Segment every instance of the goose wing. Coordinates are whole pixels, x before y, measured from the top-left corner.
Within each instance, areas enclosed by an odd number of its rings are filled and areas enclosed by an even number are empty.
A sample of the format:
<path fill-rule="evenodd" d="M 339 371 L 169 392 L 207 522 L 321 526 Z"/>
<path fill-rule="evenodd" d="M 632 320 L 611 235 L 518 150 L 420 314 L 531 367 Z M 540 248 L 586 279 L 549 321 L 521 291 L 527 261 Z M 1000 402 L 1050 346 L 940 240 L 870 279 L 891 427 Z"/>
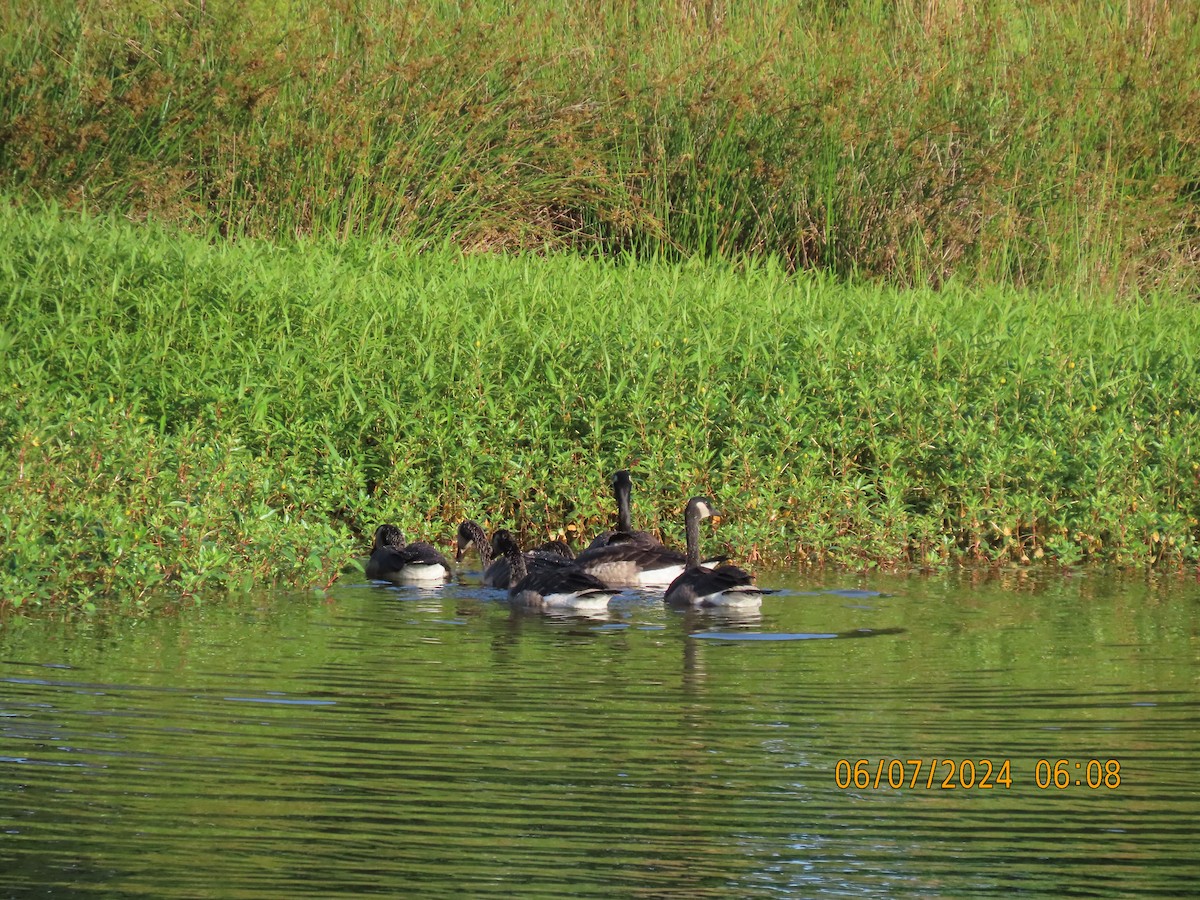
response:
<path fill-rule="evenodd" d="M 651 545 L 632 540 L 625 540 L 581 553 L 575 561 L 579 568 L 599 578 L 611 587 L 636 586 L 665 586 L 682 572 L 686 563 L 686 555 L 660 544 Z"/>
<path fill-rule="evenodd" d="M 642 531 L 631 531 L 607 530 L 595 536 L 584 552 L 595 550 L 615 544 L 633 542 L 651 546 L 662 546 L 661 541 L 655 536 L 648 532 Z"/>
<path fill-rule="evenodd" d="M 734 565 L 724 564 L 715 568 L 695 567 L 686 570 L 668 586 L 664 599 L 669 605 L 710 606 L 760 603 L 764 591 L 755 584 L 750 573 Z"/>
<path fill-rule="evenodd" d="M 552 540 L 544 543 L 533 550 L 527 552 L 527 556 L 533 554 L 546 554 L 558 556 L 572 561 L 575 557 L 575 553 L 565 541 L 559 540 Z"/>
<path fill-rule="evenodd" d="M 510 598 L 533 605 L 552 606 L 605 606 L 612 597 L 620 593 L 619 589 L 610 588 L 597 578 L 572 566 L 545 568 L 532 571 L 519 583 L 510 589 Z"/>
<path fill-rule="evenodd" d="M 531 574 L 539 571 L 563 569 L 573 566 L 573 561 L 556 553 L 536 551 L 528 551 L 524 555 L 528 572 Z M 497 588 L 506 589 L 511 586 L 511 568 L 508 559 L 502 556 L 486 569 L 483 579 L 483 585 Z"/>
<path fill-rule="evenodd" d="M 442 565 L 449 571 L 450 565 L 446 557 L 431 544 L 424 542 L 414 542 L 406 545 L 400 552 L 408 565 Z"/>
<path fill-rule="evenodd" d="M 579 554 L 575 561 L 581 569 L 587 570 L 591 564 L 609 562 L 633 562 L 641 568 L 659 568 L 666 565 L 681 564 L 687 560 L 685 554 L 661 544 L 640 541 L 626 535 L 601 547 L 591 548 Z"/>

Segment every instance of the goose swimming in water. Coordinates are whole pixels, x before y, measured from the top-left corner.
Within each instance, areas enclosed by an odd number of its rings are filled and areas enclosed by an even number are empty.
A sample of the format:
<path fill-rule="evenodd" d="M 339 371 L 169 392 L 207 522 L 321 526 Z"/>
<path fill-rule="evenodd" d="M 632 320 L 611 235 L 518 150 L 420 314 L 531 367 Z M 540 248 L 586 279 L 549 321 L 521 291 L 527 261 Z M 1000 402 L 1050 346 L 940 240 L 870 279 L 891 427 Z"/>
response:
<path fill-rule="evenodd" d="M 685 526 L 687 538 L 687 567 L 668 587 L 664 597 L 666 603 L 673 606 L 694 607 L 747 607 L 760 605 L 764 591 L 755 584 L 751 575 L 739 567 L 724 563 L 713 568 L 701 565 L 699 551 L 699 524 L 702 519 L 715 515 L 709 500 L 704 497 L 693 497 L 688 504 L 685 516 Z"/>
<path fill-rule="evenodd" d="M 529 571 L 525 555 L 520 550 L 510 532 L 502 529 L 496 532 L 493 541 L 494 549 L 507 559 L 512 575 L 512 583 L 509 589 L 509 598 L 511 602 L 533 608 L 588 611 L 605 609 L 610 599 L 620 592 L 607 586 L 600 580 L 581 571 L 573 565 Z"/>
<path fill-rule="evenodd" d="M 496 552 L 479 523 L 465 519 L 458 528 L 455 561 L 460 561 L 469 547 L 474 546 L 479 554 L 484 571 L 482 582 L 485 586 L 506 589 L 511 585 L 511 569 L 508 559 L 502 555 L 495 557 Z M 552 541 L 535 550 L 527 551 L 523 554 L 529 571 L 566 567 L 572 564 L 571 550 L 563 541 Z"/>
<path fill-rule="evenodd" d="M 431 544 L 424 542 L 406 543 L 404 533 L 395 525 L 385 524 L 377 528 L 374 535 L 372 551 L 364 572 L 369 579 L 390 581 L 396 583 L 419 583 L 444 582 L 452 576 L 450 562 Z"/>
<path fill-rule="evenodd" d="M 628 471 L 620 470 L 614 474 L 612 481 L 619 511 L 618 530 L 604 533 L 596 538 L 589 547 L 576 557 L 576 565 L 614 587 L 665 587 L 682 573 L 687 563 L 686 555 L 682 552 L 666 546 L 650 533 L 631 530 L 629 499 L 631 483 Z M 705 565 L 714 565 L 723 561 L 723 556 L 705 561 Z"/>

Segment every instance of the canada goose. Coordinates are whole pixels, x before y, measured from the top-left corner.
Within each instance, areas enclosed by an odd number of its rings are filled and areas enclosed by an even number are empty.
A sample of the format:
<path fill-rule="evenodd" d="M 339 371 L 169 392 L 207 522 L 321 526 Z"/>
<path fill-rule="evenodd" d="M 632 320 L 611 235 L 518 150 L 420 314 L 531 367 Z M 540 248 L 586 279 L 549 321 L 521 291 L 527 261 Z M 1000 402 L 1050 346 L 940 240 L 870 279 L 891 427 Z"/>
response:
<path fill-rule="evenodd" d="M 384 524 L 375 530 L 371 555 L 364 572 L 369 579 L 390 581 L 396 583 L 425 583 L 449 580 L 451 573 L 450 563 L 433 545 L 423 542 L 406 543 L 404 533 L 396 525 Z"/>
<path fill-rule="evenodd" d="M 621 541 L 633 540 L 644 543 L 655 544 L 661 543 L 657 537 L 648 532 L 633 530 L 631 520 L 631 499 L 632 481 L 629 471 L 624 469 L 614 472 L 611 483 L 618 510 L 617 529 L 602 532 L 593 538 L 587 549 L 591 550 Z"/>
<path fill-rule="evenodd" d="M 512 583 L 509 589 L 509 599 L 514 603 L 541 609 L 571 609 L 583 611 L 606 609 L 610 599 L 620 591 L 606 586 L 602 581 L 581 571 L 573 565 L 528 571 L 526 556 L 521 553 L 510 532 L 502 529 L 494 535 L 493 544 L 496 551 L 504 555 L 512 571 Z"/>
<path fill-rule="evenodd" d="M 685 553 L 666 546 L 650 533 L 631 530 L 629 506 L 631 479 L 627 470 L 620 470 L 613 475 L 612 482 L 618 505 L 618 529 L 598 536 L 589 547 L 576 557 L 576 565 L 613 587 L 665 587 L 683 572 L 687 561 Z M 723 561 L 724 557 L 704 561 L 711 565 Z"/>
<path fill-rule="evenodd" d="M 754 584 L 752 576 L 741 568 L 728 564 L 722 564 L 714 568 L 701 565 L 699 551 L 699 524 L 701 519 L 715 515 L 709 500 L 703 497 L 693 497 L 688 504 L 685 515 L 685 523 L 687 546 L 687 567 L 668 587 L 664 597 L 666 603 L 673 606 L 700 607 L 756 606 L 760 604 L 764 591 Z"/>
<path fill-rule="evenodd" d="M 495 558 L 495 551 L 482 528 L 473 520 L 466 520 L 458 527 L 455 560 L 460 562 L 468 547 L 474 545 L 479 555 L 484 572 L 482 582 L 485 586 L 507 589 L 511 582 L 511 567 L 506 557 Z M 571 565 L 573 559 L 570 549 L 561 540 L 544 544 L 536 550 L 526 551 L 524 555 L 528 570 L 535 571 L 545 568 L 561 568 Z"/>

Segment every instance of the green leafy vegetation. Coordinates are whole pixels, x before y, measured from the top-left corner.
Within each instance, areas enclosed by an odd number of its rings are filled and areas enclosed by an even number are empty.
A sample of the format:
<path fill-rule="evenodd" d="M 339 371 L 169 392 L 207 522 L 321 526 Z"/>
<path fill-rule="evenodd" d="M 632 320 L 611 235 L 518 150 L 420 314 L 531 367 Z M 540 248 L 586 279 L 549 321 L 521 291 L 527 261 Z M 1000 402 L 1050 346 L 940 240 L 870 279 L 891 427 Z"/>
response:
<path fill-rule="evenodd" d="M 1200 290 L 1200 5 L 1146 0 L 1095 3 L 940 0 L 760 2 L 392 3 L 385 0 L 171 0 L 15 0 L 0 8 L 0 188 L 9 196 L 50 198 L 69 208 L 154 218 L 204 234 L 267 239 L 381 237 L 432 248 L 449 241 L 467 249 L 575 248 L 611 256 L 627 250 L 666 258 L 772 256 L 783 265 L 922 286 L 957 281 L 1091 289 L 1122 296 L 1149 289 Z"/>
<path fill-rule="evenodd" d="M 1101 294 L 948 286 L 935 292 L 788 274 L 780 264 L 604 261 L 563 254 L 466 254 L 448 247 L 418 253 L 389 241 L 214 242 L 153 226 L 7 203 L 0 215 L 0 605 L 90 604 L 103 595 L 137 603 L 159 584 L 191 594 L 255 583 L 324 584 L 364 550 L 374 524 L 385 520 L 446 545 L 464 515 L 518 528 L 527 538 L 571 530 L 585 537 L 613 520 L 607 478 L 619 466 L 634 469 L 636 521 L 678 541 L 685 498 L 700 491 L 716 498 L 726 518 L 707 540 L 743 560 L 926 567 L 961 562 L 1101 561 L 1168 566 L 1200 563 L 1200 471 L 1194 455 L 1200 433 L 1200 308 L 1165 293 L 1123 303 Z"/>
<path fill-rule="evenodd" d="M 591 532 L 610 522 L 607 475 L 621 465 L 636 470 L 638 522 L 676 536 L 685 497 L 710 492 L 728 515 L 716 534 L 741 560 L 911 566 L 1051 560 L 1175 565 L 1200 563 L 1200 482 L 1195 457 L 1200 347 L 1200 7 L 1187 4 L 918 0 L 782 3 L 391 4 L 382 0 L 15 1 L 0 8 L 0 606 L 91 605 L 102 596 L 139 604 L 161 585 L 188 596 L 264 582 L 321 585 L 338 576 L 381 520 L 444 541 L 464 515 L 538 535 Z"/>

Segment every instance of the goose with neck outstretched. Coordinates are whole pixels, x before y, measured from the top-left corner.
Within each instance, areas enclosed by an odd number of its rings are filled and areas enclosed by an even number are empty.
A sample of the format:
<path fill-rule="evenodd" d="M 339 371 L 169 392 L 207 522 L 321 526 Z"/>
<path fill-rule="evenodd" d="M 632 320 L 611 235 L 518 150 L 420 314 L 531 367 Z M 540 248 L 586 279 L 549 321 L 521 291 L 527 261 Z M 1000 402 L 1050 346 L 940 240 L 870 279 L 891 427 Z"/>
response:
<path fill-rule="evenodd" d="M 628 471 L 622 470 L 614 474 L 613 485 L 617 497 L 620 529 L 601 536 L 606 540 L 600 544 L 600 537 L 576 557 L 575 563 L 580 569 L 594 575 L 613 587 L 635 587 L 664 588 L 685 570 L 687 559 L 685 553 L 663 544 L 650 534 L 632 530 L 629 512 L 629 496 L 630 480 Z M 724 558 L 705 560 L 705 565 L 716 565 Z"/>
<path fill-rule="evenodd" d="M 701 564 L 699 546 L 699 526 L 701 520 L 716 514 L 709 498 L 697 496 L 689 501 L 685 514 L 685 524 L 687 547 L 687 564 L 683 572 L 671 582 L 664 596 L 667 605 L 695 608 L 724 607 L 736 606 L 742 608 L 760 605 L 764 591 L 755 584 L 751 575 L 739 567 L 725 563 L 711 568 Z"/>
<path fill-rule="evenodd" d="M 451 577 L 452 570 L 449 561 L 431 544 L 424 542 L 408 543 L 401 529 L 393 524 L 382 524 L 374 532 L 372 551 L 365 569 L 366 577 L 373 580 L 382 580 L 397 583 L 431 583 L 444 582 Z"/>
<path fill-rule="evenodd" d="M 509 588 L 509 599 L 512 603 L 531 608 L 587 612 L 606 609 L 610 599 L 620 591 L 609 587 L 600 580 L 571 565 L 530 571 L 525 556 L 508 530 L 501 529 L 493 536 L 493 548 L 507 559 L 511 572 L 511 584 Z"/>
<path fill-rule="evenodd" d="M 479 555 L 484 572 L 482 580 L 483 585 L 507 590 L 511 583 L 511 567 L 506 557 L 496 554 L 482 527 L 474 520 L 465 520 L 458 526 L 455 561 L 460 562 L 468 549 L 473 545 Z M 561 541 L 551 541 L 534 550 L 524 552 L 528 571 L 537 571 L 541 569 L 563 568 L 572 564 L 573 556 L 568 545 Z"/>

